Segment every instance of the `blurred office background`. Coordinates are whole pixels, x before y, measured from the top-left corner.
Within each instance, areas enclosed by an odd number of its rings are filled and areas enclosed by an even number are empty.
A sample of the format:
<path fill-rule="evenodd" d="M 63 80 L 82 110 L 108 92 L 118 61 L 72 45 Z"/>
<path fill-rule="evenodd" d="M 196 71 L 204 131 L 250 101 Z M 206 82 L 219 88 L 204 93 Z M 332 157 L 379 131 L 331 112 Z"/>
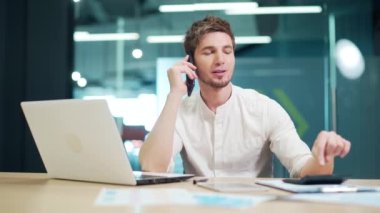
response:
<path fill-rule="evenodd" d="M 107 99 L 134 169 L 139 170 L 138 157 L 139 147 L 157 119 L 168 92 L 166 69 L 184 55 L 182 40 L 185 30 L 195 21 L 209 15 L 217 15 L 230 22 L 236 37 L 236 67 L 233 83 L 242 87 L 255 89 L 279 102 L 291 116 L 302 139 L 310 146 L 320 130 L 335 130 L 352 142 L 352 151 L 344 160 L 336 159 L 335 173 L 355 178 L 380 178 L 380 158 L 377 154 L 380 150 L 380 60 L 380 2 L 375 0 L 265 0 L 250 1 L 243 0 L 243 8 L 238 8 L 237 1 L 222 1 L 231 4 L 226 7 L 215 0 L 190 1 L 176 0 L 70 0 L 62 1 L 4 0 L 0 4 L 0 171 L 19 171 L 36 172 L 45 170 L 19 106 L 20 101 L 70 98 L 87 99 Z M 287 173 L 274 156 L 274 176 L 285 177 Z M 181 159 L 176 157 L 176 171 L 181 172 Z"/>

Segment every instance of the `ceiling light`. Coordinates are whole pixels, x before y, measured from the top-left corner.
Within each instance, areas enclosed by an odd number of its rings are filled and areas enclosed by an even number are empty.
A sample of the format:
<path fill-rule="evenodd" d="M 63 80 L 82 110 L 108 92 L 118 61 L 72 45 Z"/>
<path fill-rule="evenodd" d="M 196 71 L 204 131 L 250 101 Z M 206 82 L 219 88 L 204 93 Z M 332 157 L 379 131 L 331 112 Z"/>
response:
<path fill-rule="evenodd" d="M 74 35 L 74 40 L 78 42 L 83 41 L 107 41 L 126 40 L 135 40 L 139 39 L 139 34 L 137 33 L 107 33 L 91 34 L 87 32 L 75 32 Z"/>
<path fill-rule="evenodd" d="M 87 80 L 85 78 L 81 77 L 77 82 L 78 86 L 81 87 L 85 87 L 87 84 Z"/>
<path fill-rule="evenodd" d="M 77 81 L 81 78 L 81 74 L 77 71 L 74 71 L 71 76 L 73 81 Z"/>
<path fill-rule="evenodd" d="M 226 14 L 229 15 L 255 15 L 276 14 L 294 14 L 315 13 L 321 13 L 322 11 L 322 7 L 320 6 L 284 6 L 282 7 L 265 7 L 251 8 L 247 8 L 240 10 L 230 9 L 226 10 Z"/>
<path fill-rule="evenodd" d="M 335 57 L 337 66 L 339 69 L 341 74 L 348 79 L 357 79 L 364 73 L 365 67 L 364 58 L 361 52 L 357 46 L 351 41 L 347 39 L 340 39 L 336 44 L 336 48 Z"/>
<path fill-rule="evenodd" d="M 150 43 L 182 43 L 184 40 L 184 36 L 182 35 L 164 35 L 162 36 L 148 36 L 147 38 L 147 42 Z M 235 43 L 238 44 L 246 44 L 265 43 L 270 43 L 271 41 L 271 37 L 267 36 L 236 36 L 235 39 Z"/>
<path fill-rule="evenodd" d="M 235 43 L 238 44 L 249 44 L 266 43 L 270 43 L 272 40 L 270 36 L 238 36 L 236 37 L 235 38 Z"/>
<path fill-rule="evenodd" d="M 223 10 L 231 9 L 235 10 L 239 10 L 249 8 L 254 8 L 259 6 L 256 2 L 231 2 L 229 3 L 200 3 L 188 4 L 168 5 L 163 5 L 159 6 L 159 11 L 164 13 L 167 12 L 187 12 L 202 11 Z"/>
<path fill-rule="evenodd" d="M 143 55 L 143 51 L 140 49 L 134 49 L 132 52 L 132 56 L 136 59 L 140 59 Z"/>
<path fill-rule="evenodd" d="M 182 35 L 163 35 L 161 36 L 148 36 L 147 38 L 147 42 L 150 43 L 182 43 L 184 40 L 184 36 Z"/>

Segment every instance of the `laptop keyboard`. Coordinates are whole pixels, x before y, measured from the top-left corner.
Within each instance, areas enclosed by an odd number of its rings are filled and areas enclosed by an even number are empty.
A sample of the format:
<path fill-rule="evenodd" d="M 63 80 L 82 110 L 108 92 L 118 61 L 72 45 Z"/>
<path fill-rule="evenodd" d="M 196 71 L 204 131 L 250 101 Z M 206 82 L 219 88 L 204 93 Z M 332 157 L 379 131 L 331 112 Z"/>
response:
<path fill-rule="evenodd" d="M 135 176 L 136 180 L 143 180 L 157 178 L 163 178 L 162 176 L 158 176 L 152 175 L 140 174 L 142 175 L 137 175 Z"/>

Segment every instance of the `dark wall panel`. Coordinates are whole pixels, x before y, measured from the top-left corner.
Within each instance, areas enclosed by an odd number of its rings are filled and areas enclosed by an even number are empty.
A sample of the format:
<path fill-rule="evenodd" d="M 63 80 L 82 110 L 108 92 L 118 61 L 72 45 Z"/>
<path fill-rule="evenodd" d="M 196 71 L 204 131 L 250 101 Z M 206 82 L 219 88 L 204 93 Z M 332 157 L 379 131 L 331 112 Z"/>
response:
<path fill-rule="evenodd" d="M 2 29 L 5 29 L 6 17 L 6 9 L 5 11 L 6 6 L 6 2 L 4 1 L 0 1 L 0 27 L 1 31 L 0 36 L 0 97 L 1 101 L 3 101 L 1 97 L 3 97 L 4 93 L 4 84 L 3 84 L 5 65 L 5 47 L 4 49 L 5 43 L 5 36 Z M 1 103 L 0 104 L 0 154 L 2 154 L 4 149 L 4 143 L 2 142 L 4 139 L 4 114 Z M 0 165 L 3 165 L 3 161 L 4 159 L 0 157 Z"/>
<path fill-rule="evenodd" d="M 43 165 L 20 108 L 20 102 L 27 100 L 38 100 L 68 98 L 72 97 L 70 75 L 72 68 L 72 34 L 73 30 L 72 1 L 65 1 L 7 0 L 1 2 L 1 15 L 0 42 L 1 61 L 0 82 L 1 86 L 0 107 L 1 118 L 0 135 L 0 171 L 44 171 Z"/>
<path fill-rule="evenodd" d="M 24 97 L 24 80 L 26 54 L 25 50 L 26 35 L 26 2 L 23 0 L 17 0 L 13 1 L 5 1 L 6 7 L 2 8 L 5 10 L 5 23 L 0 34 L 4 34 L 4 44 L 3 48 L 4 54 L 4 63 L 2 73 L 2 83 L 1 110 L 3 114 L 2 119 L 3 127 L 2 142 L 2 152 L 1 156 L 2 160 L 2 170 L 9 171 L 17 171 L 22 170 L 24 158 L 24 152 L 23 147 L 25 142 L 23 130 L 24 128 L 23 120 L 19 109 L 18 104 Z"/>

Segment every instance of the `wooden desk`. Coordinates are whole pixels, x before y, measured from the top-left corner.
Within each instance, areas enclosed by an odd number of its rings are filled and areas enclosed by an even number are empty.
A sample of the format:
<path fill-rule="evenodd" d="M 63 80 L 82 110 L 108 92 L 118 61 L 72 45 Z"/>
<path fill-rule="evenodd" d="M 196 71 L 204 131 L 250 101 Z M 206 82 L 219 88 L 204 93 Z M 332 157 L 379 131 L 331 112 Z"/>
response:
<path fill-rule="evenodd" d="M 118 189 L 123 188 L 133 188 L 130 186 L 118 185 L 49 179 L 46 174 L 24 173 L 0 173 L 0 212 L 14 213 L 23 212 L 37 213 L 50 212 L 105 212 L 109 213 L 116 212 L 179 212 L 183 213 L 190 212 L 231 212 L 235 209 L 215 208 L 196 206 L 184 206 L 176 205 L 136 207 L 132 206 L 96 206 L 95 201 L 101 189 L 105 187 Z M 338 213 L 342 212 L 346 213 L 357 212 L 380 212 L 380 208 L 351 205 L 328 204 L 290 201 L 283 201 L 277 200 L 259 204 L 251 209 L 235 210 L 241 212 L 277 212 L 286 213 L 301 212 L 314 213 L 329 212 Z M 194 186 L 190 181 L 178 183 L 143 186 L 138 186 L 142 188 L 180 188 L 195 192 L 211 192 L 207 190 L 196 186 Z M 375 185 L 380 186 L 380 180 L 349 180 L 349 184 Z M 289 193 L 271 189 L 267 191 L 250 193 L 243 193 L 250 195 L 262 195 L 266 194 L 285 195 Z M 219 178 L 214 181 L 227 181 L 252 183 L 255 180 L 247 178 Z"/>

